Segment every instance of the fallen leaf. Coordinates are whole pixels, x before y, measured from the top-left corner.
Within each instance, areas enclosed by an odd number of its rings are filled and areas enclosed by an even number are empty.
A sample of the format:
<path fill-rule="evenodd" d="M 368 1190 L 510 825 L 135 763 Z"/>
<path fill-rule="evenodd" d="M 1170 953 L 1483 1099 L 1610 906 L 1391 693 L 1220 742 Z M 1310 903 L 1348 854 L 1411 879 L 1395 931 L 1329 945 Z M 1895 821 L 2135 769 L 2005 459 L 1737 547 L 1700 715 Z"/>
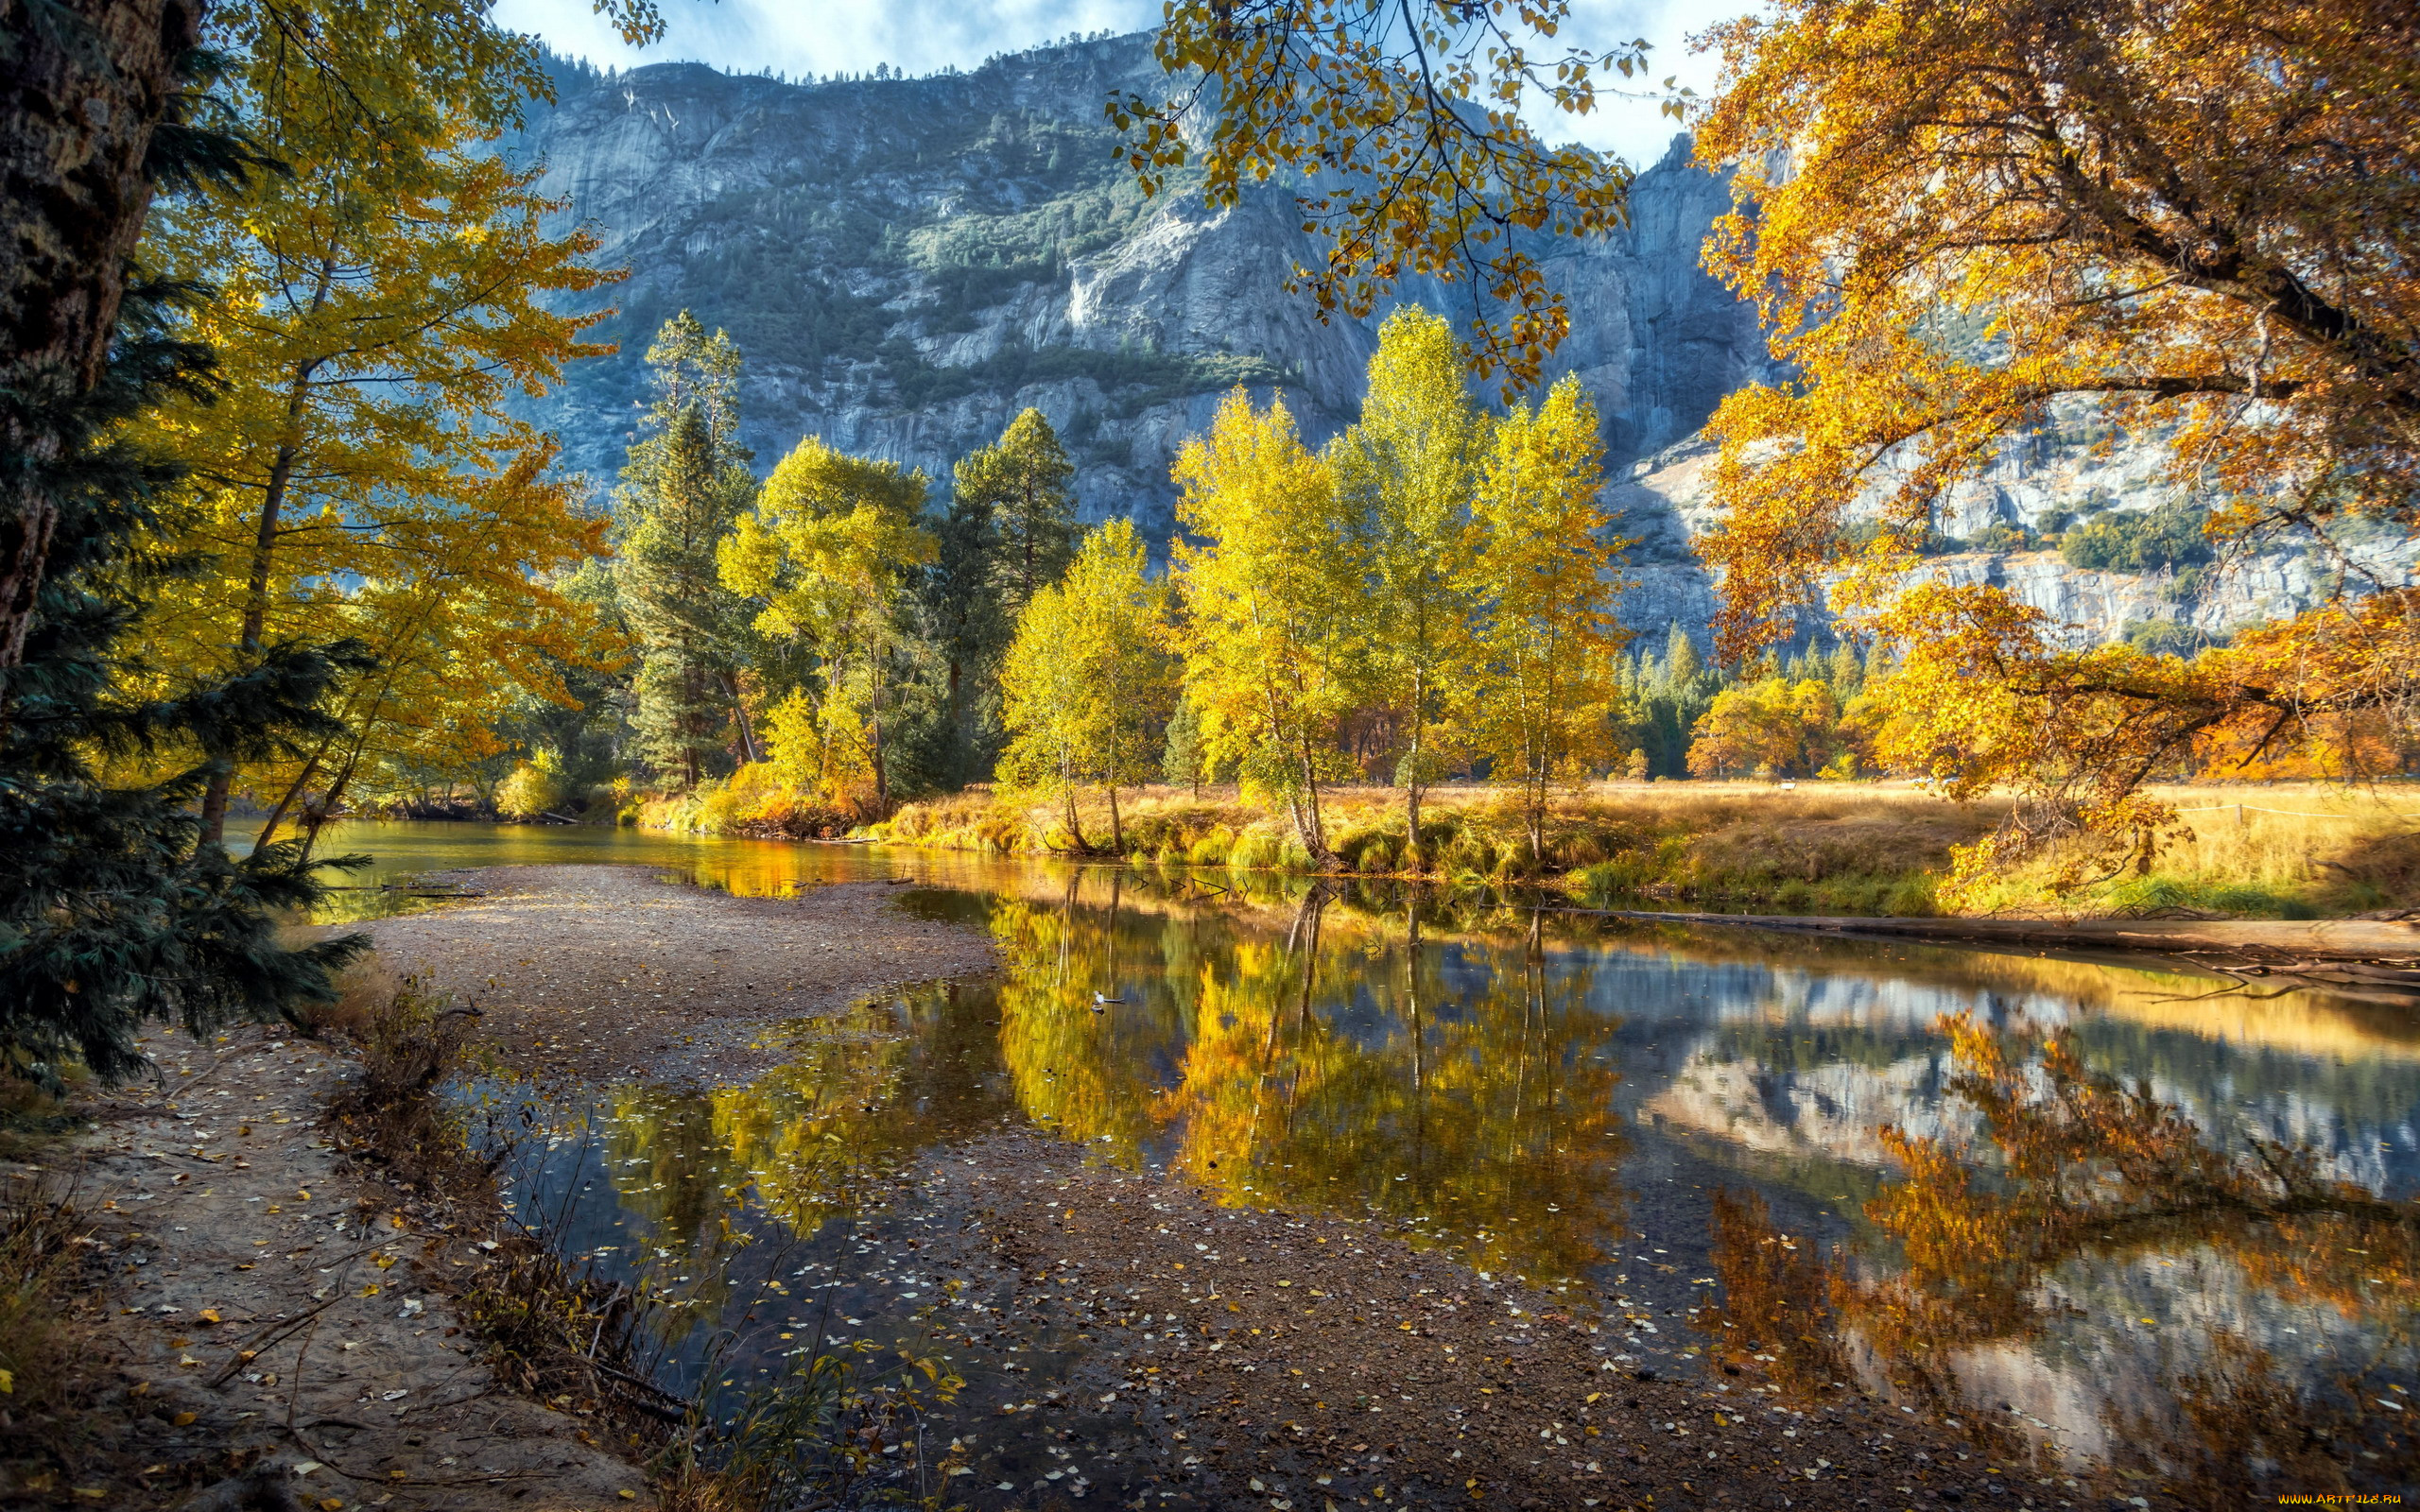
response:
<path fill-rule="evenodd" d="M 205 1323 L 216 1324 L 222 1321 L 222 1317 L 216 1308 L 207 1308 L 200 1311 L 198 1314 L 199 1320 Z"/>
<path fill-rule="evenodd" d="M 172 1418 L 173 1425 L 181 1427 L 188 1426 L 197 1420 L 197 1414 L 190 1411 L 177 1413 Z"/>

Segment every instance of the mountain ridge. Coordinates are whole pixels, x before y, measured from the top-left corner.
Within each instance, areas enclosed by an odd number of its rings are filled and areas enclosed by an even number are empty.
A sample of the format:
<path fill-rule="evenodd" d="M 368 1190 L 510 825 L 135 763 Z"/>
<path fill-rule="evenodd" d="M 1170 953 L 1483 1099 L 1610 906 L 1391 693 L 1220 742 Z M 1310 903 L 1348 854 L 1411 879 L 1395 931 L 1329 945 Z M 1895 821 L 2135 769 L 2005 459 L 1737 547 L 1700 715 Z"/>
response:
<path fill-rule="evenodd" d="M 1042 409 L 1070 447 L 1083 519 L 1129 515 L 1159 542 L 1175 531 L 1169 463 L 1234 384 L 1284 396 L 1313 444 L 1341 429 L 1357 405 L 1377 319 L 1320 321 L 1311 301 L 1284 291 L 1290 267 L 1313 254 L 1286 189 L 1268 186 L 1216 211 L 1184 180 L 1146 200 L 1118 159 L 1101 104 L 1112 92 L 1160 85 L 1148 34 L 1037 47 L 963 73 L 800 84 L 676 62 L 610 74 L 555 61 L 557 94 L 504 149 L 546 166 L 541 189 L 564 203 L 554 229 L 586 224 L 630 278 L 604 296 L 619 311 L 598 329 L 621 352 L 584 364 L 529 414 L 562 438 L 567 464 L 601 480 L 615 475 L 645 392 L 640 355 L 661 320 L 683 307 L 731 332 L 748 357 L 742 434 L 762 472 L 804 437 L 922 468 L 945 490 L 951 464 L 1028 405 Z M 1730 194 L 1676 139 L 1633 183 L 1629 226 L 1600 240 L 1539 240 L 1541 266 L 1568 306 L 1573 329 L 1547 373 L 1577 372 L 1598 405 L 1623 532 L 1635 539 L 1622 618 L 1655 634 L 1675 621 L 1703 638 L 1715 587 L 1692 542 L 1707 527 L 1701 428 L 1725 393 L 1774 373 L 1753 311 L 1703 270 L 1699 248 Z M 2000 463 L 1948 502 L 1944 535 L 2001 542 L 1999 549 L 1945 553 L 1936 569 L 1962 580 L 1998 580 L 2095 640 L 2171 622 L 2203 638 L 2316 603 L 2340 572 L 2299 542 L 2211 566 L 2098 573 L 2042 550 L 2043 526 L 2081 508 L 2137 512 L 2171 504 L 2155 445 L 2128 442 L 2098 455 L 2051 427 L 2012 444 Z M 1462 289 L 1428 284 L 1400 297 L 1451 310 Z M 2373 565 L 2389 581 L 2411 574 L 2408 548 Z"/>

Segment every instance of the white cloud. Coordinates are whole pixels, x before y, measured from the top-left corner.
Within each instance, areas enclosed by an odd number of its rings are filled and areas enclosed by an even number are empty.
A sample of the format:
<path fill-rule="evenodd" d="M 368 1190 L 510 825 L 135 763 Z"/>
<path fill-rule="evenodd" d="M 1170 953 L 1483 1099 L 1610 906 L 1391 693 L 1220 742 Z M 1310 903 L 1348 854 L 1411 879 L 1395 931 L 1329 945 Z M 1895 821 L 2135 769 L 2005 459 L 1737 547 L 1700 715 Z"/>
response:
<path fill-rule="evenodd" d="M 683 59 L 742 73 L 769 69 L 792 77 L 870 73 L 879 62 L 919 76 L 949 65 L 970 70 L 991 55 L 1020 50 L 1077 33 L 1138 31 L 1156 24 L 1162 8 L 1157 0 L 661 0 L 667 31 L 665 41 L 641 51 L 627 47 L 587 0 L 499 0 L 494 15 L 501 25 L 540 36 L 557 51 L 617 68 Z M 1653 83 L 1671 74 L 1703 93 L 1714 77 L 1712 59 L 1688 54 L 1686 37 L 1749 8 L 1739 0 L 1575 0 L 1575 16 L 1564 39 L 1596 47 L 1642 37 L 1653 44 L 1650 71 Z M 1556 140 L 1577 139 L 1646 166 L 1661 157 L 1677 126 L 1650 101 L 1609 98 L 1588 118 L 1550 115 L 1536 124 Z"/>

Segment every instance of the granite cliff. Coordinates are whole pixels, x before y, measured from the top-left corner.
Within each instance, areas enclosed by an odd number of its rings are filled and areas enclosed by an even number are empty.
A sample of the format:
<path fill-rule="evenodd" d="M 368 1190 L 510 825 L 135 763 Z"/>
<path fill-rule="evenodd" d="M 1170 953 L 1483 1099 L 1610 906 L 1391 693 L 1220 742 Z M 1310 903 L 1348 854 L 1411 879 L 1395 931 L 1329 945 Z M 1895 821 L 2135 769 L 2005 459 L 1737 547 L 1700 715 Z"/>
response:
<path fill-rule="evenodd" d="M 558 64 L 558 102 L 538 112 L 508 150 L 545 163 L 544 189 L 601 238 L 604 262 L 630 269 L 600 335 L 622 343 L 619 355 L 582 365 L 537 416 L 563 438 L 568 462 L 602 481 L 614 477 L 645 389 L 639 356 L 661 319 L 683 306 L 733 333 L 749 357 L 744 437 L 766 469 L 804 435 L 920 466 L 936 478 L 1028 404 L 1044 409 L 1076 455 L 1085 518 L 1130 514 L 1157 539 L 1173 529 L 1169 462 L 1233 384 L 1284 392 L 1310 440 L 1330 436 L 1354 410 L 1375 324 L 1319 320 L 1309 301 L 1285 292 L 1288 270 L 1307 250 L 1286 194 L 1272 190 L 1219 211 L 1184 190 L 1146 201 L 1117 162 L 1100 103 L 1110 92 L 1157 81 L 1146 36 L 1078 43 L 1006 57 L 970 73 L 800 84 L 674 63 L 611 75 Z M 1679 141 L 1635 181 L 1631 226 L 1605 241 L 1541 249 L 1574 322 L 1554 371 L 1577 371 L 1597 400 L 1633 556 L 1625 617 L 1643 629 L 1705 626 L 1714 597 L 1690 541 L 1705 525 L 1699 429 L 1724 394 L 1770 369 L 1753 315 L 1699 267 L 1699 244 L 1728 196 Z M 1945 524 L 1945 572 L 2004 581 L 2094 639 L 2157 623 L 2210 634 L 2302 607 L 2321 593 L 2338 565 L 2294 546 L 2227 563 L 2094 572 L 2042 547 L 2067 517 L 2097 507 L 2115 518 L 2171 504 L 2154 480 L 2155 451 L 2133 446 L 2104 457 L 2064 446 L 2056 432 L 2014 450 Z M 1459 289 L 1410 290 L 1450 311 Z M 2392 550 L 2382 569 L 2399 581 L 2410 554 Z"/>

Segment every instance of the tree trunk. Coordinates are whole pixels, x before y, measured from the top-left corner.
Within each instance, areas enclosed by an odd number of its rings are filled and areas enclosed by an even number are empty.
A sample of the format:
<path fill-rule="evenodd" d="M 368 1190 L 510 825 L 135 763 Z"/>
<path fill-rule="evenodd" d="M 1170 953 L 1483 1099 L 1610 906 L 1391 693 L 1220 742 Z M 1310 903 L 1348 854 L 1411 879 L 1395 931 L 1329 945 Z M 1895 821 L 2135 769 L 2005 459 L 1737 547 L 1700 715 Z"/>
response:
<path fill-rule="evenodd" d="M 264 490 L 263 503 L 249 567 L 245 601 L 236 650 L 238 667 L 248 667 L 259 654 L 265 634 L 268 590 L 284 499 L 290 486 L 297 448 L 290 439 L 279 448 Z M 203 837 L 208 843 L 222 844 L 233 772 L 228 767 L 210 777 L 203 798 L 200 816 Z M 287 407 L 288 431 L 301 418 L 310 370 L 307 366 L 297 370 Z"/>
<path fill-rule="evenodd" d="M 869 656 L 871 760 L 874 781 L 877 816 L 887 817 L 890 811 L 884 750 L 881 712 L 882 693 L 881 666 L 878 657 Z"/>
<path fill-rule="evenodd" d="M 1325 843 L 1323 818 L 1320 808 L 1315 757 L 1306 733 L 1301 740 L 1298 756 L 1304 781 L 1305 801 L 1298 823 L 1305 849 L 1316 865 L 1323 868 L 1329 868 L 1336 858 Z"/>
<path fill-rule="evenodd" d="M 1108 799 L 1113 827 L 1113 854 L 1123 855 L 1122 823 L 1117 798 L 1117 785 L 1114 782 L 1107 786 Z"/>
<path fill-rule="evenodd" d="M 0 669 L 20 664 L 59 520 L 59 506 L 43 476 L 73 443 L 71 404 L 93 391 L 104 369 L 126 286 L 127 271 L 146 218 L 153 184 L 144 169 L 154 134 L 181 87 L 175 63 L 199 38 L 202 7 L 195 0 L 0 0 L 0 55 L 8 56 L 7 101 L 0 109 L 0 455 L 12 458 L 8 481 L 0 484 Z"/>
<path fill-rule="evenodd" d="M 1403 769 L 1407 798 L 1408 836 L 1406 853 L 1409 870 L 1416 874 L 1424 870 L 1424 851 L 1420 834 L 1419 815 L 1422 787 L 1422 739 L 1425 730 L 1423 719 L 1423 683 L 1419 673 L 1414 673 L 1413 693 L 1409 715 L 1409 744 L 1407 761 Z"/>
<path fill-rule="evenodd" d="M 754 739 L 752 727 L 735 674 L 723 672 L 718 679 L 732 706 L 738 735 L 742 763 L 752 764 L 761 761 L 763 757 Z"/>

